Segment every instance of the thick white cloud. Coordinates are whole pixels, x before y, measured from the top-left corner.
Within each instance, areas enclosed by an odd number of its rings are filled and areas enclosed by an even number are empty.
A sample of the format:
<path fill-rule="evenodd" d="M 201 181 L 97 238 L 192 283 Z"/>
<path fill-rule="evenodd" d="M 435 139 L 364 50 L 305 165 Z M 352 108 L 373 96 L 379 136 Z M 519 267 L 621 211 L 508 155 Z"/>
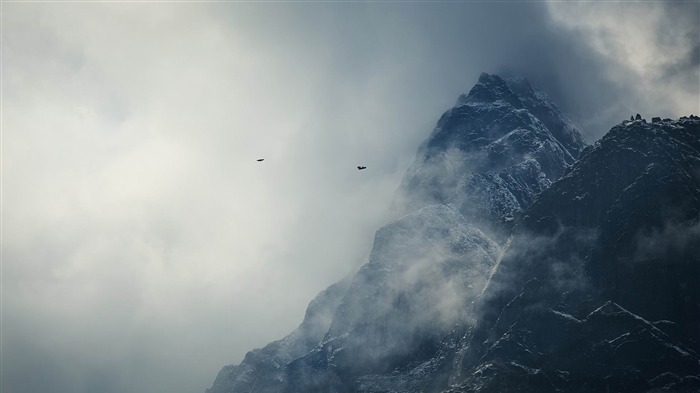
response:
<path fill-rule="evenodd" d="M 526 75 L 581 117 L 632 90 L 609 83 L 621 67 L 632 67 L 587 36 L 608 26 L 573 26 L 586 31 L 583 38 L 558 26 L 571 26 L 564 10 L 540 4 L 374 3 L 142 3 L 3 3 L 2 38 L 3 226 L 2 243 L 2 390 L 22 392 L 197 392 L 208 386 L 221 365 L 240 361 L 246 351 L 283 336 L 300 323 L 306 304 L 318 291 L 356 269 L 367 258 L 375 230 L 388 220 L 390 200 L 419 143 L 428 135 L 440 114 L 476 81 L 479 73 L 508 70 Z M 629 115 L 625 109 L 607 114 L 596 126 Z M 669 101 L 668 111 L 683 113 L 687 106 Z M 644 52 L 654 51 L 649 40 L 641 40 Z M 359 173 L 354 166 L 362 164 L 369 168 Z M 651 95 L 647 102 L 667 102 Z M 641 30 L 629 22 L 624 29 Z"/>

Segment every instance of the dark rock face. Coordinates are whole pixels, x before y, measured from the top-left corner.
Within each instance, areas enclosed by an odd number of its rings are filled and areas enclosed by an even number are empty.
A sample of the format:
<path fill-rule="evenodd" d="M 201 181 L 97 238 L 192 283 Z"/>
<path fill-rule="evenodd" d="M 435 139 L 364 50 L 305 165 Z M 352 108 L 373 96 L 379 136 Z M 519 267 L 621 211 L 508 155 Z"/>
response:
<path fill-rule="evenodd" d="M 510 391 L 575 391 L 579 392 L 672 390 L 677 391 L 698 391 L 700 387 L 700 244 L 700 119 L 693 117 L 671 122 L 649 124 L 637 121 L 615 127 L 595 145 L 587 149 L 567 174 L 538 197 L 516 228 L 510 245 L 482 297 L 478 326 L 465 340 L 456 391 L 473 392 Z"/>
<path fill-rule="evenodd" d="M 351 278 L 326 289 L 310 305 L 303 323 L 290 336 L 247 354 L 241 365 L 224 367 L 207 393 L 268 392 L 591 392 L 700 391 L 700 195 L 700 118 L 691 117 L 648 124 L 641 119 L 620 124 L 592 146 L 585 147 L 580 134 L 547 98 L 522 79 L 483 74 L 476 86 L 442 117 L 429 139 L 422 145 L 402 187 L 407 214 L 377 231 L 368 263 Z"/>
<path fill-rule="evenodd" d="M 523 295 L 510 307 L 528 307 L 527 312 L 518 311 L 519 316 L 491 346 L 482 358 L 479 364 L 461 385 L 451 387 L 450 392 L 601 392 L 696 391 L 700 387 L 698 375 L 698 356 L 677 344 L 674 339 L 658 327 L 659 323 L 652 323 L 611 302 L 607 302 L 580 321 L 568 314 L 542 306 L 530 306 L 522 303 L 528 295 Z"/>

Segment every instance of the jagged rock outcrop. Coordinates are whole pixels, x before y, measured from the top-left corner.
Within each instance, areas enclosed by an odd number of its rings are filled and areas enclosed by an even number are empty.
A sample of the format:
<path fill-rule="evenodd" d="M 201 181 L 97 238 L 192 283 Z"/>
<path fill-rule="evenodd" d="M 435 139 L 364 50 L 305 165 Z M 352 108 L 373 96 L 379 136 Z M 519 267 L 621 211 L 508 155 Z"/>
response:
<path fill-rule="evenodd" d="M 517 216 L 532 203 L 535 197 L 563 174 L 567 167 L 573 163 L 585 145 L 580 133 L 545 94 L 535 89 L 523 78 L 502 78 L 496 75 L 482 74 L 478 82 L 468 94 L 460 96 L 455 107 L 443 114 L 431 136 L 420 148 L 414 165 L 408 170 L 402 187 L 408 211 L 433 203 L 453 204 L 469 219 L 495 239 L 503 241 Z"/>

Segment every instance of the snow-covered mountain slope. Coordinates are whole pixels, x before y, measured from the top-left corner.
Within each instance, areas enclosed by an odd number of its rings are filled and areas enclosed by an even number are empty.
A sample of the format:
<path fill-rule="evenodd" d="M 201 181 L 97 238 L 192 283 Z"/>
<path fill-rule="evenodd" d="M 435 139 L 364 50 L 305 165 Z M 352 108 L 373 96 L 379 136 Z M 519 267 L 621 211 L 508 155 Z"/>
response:
<path fill-rule="evenodd" d="M 588 392 L 613 391 L 700 391 L 700 215 L 700 117 L 691 117 L 652 123 L 640 120 L 619 124 L 594 145 L 586 149 L 579 160 L 564 177 L 542 193 L 527 211 L 515 230 L 511 242 L 488 285 L 478 307 L 479 320 L 476 328 L 466 336 L 462 344 L 462 360 L 453 377 L 453 392 L 492 392 L 513 391 L 530 392 L 565 391 Z"/>
<path fill-rule="evenodd" d="M 411 211 L 421 206 L 437 203 L 452 204 L 483 230 L 502 241 L 517 216 L 532 203 L 536 195 L 561 176 L 585 146 L 580 133 L 573 125 L 543 93 L 532 88 L 526 80 L 521 78 L 502 78 L 496 75 L 482 74 L 478 82 L 467 95 L 460 96 L 455 107 L 443 114 L 431 136 L 420 148 L 415 162 L 405 177 L 402 188 L 407 210 Z"/>

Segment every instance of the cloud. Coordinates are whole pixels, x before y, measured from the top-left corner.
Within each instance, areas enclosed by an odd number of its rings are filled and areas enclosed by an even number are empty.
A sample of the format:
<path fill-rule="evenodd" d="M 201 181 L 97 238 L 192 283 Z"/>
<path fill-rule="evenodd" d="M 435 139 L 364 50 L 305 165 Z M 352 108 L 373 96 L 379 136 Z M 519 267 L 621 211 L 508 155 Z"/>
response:
<path fill-rule="evenodd" d="M 580 120 L 631 91 L 646 92 L 651 103 L 665 102 L 650 85 L 622 88 L 604 71 L 619 66 L 617 58 L 562 27 L 567 20 L 550 20 L 551 6 L 545 4 L 375 3 L 177 3 L 15 3 L 3 5 L 3 269 L 2 390 L 72 392 L 111 391 L 147 392 L 200 391 L 210 384 L 219 366 L 239 361 L 248 350 L 284 336 L 301 321 L 306 304 L 320 289 L 352 272 L 367 259 L 375 229 L 388 221 L 387 207 L 420 142 L 428 135 L 440 114 L 475 82 L 480 72 L 512 71 L 527 76 Z M 697 70 L 697 50 L 663 65 L 659 78 L 679 81 Z M 593 128 L 628 116 L 625 108 L 591 122 Z M 694 30 L 687 31 L 664 39 L 683 40 Z M 686 26 L 693 20 L 687 16 L 677 23 Z M 361 173 L 353 168 L 360 164 L 369 168 Z M 627 23 L 632 31 L 645 28 Z"/>
<path fill-rule="evenodd" d="M 643 113 L 645 117 L 659 116 L 675 118 L 700 111 L 700 81 L 697 77 L 700 67 L 699 49 L 700 21 L 700 4 L 691 2 L 597 3 L 572 3 L 548 2 L 548 10 L 554 22 L 568 31 L 581 37 L 585 45 L 602 58 L 607 66 L 596 69 L 614 84 L 614 88 L 623 92 L 617 104 L 604 96 L 603 101 L 606 105 L 613 104 L 612 108 L 618 113 L 625 108 L 631 113 Z"/>
<path fill-rule="evenodd" d="M 700 223 L 677 223 L 669 220 L 660 228 L 650 228 L 637 234 L 636 239 L 635 251 L 632 259 L 634 263 L 658 260 L 669 260 L 673 261 L 677 255 L 691 255 L 690 251 L 695 247 L 698 239 L 700 239 Z"/>

